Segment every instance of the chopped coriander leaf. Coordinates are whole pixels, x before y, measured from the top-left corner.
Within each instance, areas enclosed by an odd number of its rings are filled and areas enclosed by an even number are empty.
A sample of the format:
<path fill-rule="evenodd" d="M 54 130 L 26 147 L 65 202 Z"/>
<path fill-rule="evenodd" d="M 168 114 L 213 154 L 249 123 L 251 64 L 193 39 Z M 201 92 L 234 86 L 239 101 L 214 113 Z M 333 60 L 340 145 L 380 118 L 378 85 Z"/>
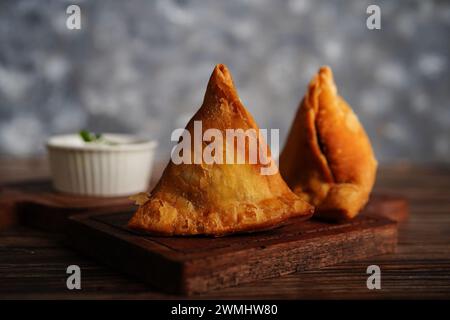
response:
<path fill-rule="evenodd" d="M 102 138 L 102 135 L 97 133 L 92 133 L 86 130 L 81 130 L 79 133 L 79 134 L 83 140 L 83 141 L 87 142 L 91 142 L 98 141 Z"/>
<path fill-rule="evenodd" d="M 108 145 L 117 145 L 117 143 L 112 141 L 110 141 L 104 138 L 102 134 L 98 133 L 93 133 L 86 130 L 81 130 L 79 133 L 80 137 L 82 138 L 84 142 L 93 143 L 100 143 Z"/>

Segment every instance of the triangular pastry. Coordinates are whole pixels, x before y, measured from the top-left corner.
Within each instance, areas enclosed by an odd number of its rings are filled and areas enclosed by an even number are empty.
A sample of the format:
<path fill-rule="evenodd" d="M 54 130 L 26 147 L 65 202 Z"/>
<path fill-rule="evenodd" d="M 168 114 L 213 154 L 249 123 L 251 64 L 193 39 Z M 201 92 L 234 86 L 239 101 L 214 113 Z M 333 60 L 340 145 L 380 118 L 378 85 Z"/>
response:
<path fill-rule="evenodd" d="M 333 220 L 343 220 L 353 218 L 367 202 L 375 180 L 377 164 L 369 139 L 358 119 L 348 104 L 338 95 L 331 69 L 327 67 L 322 67 L 310 83 L 308 90 L 300 105 L 285 145 L 280 157 L 280 172 L 285 180 L 294 192 L 305 200 L 317 207 L 315 216 Z"/>
<path fill-rule="evenodd" d="M 149 196 L 139 197 L 140 207 L 127 225 L 131 228 L 159 235 L 207 235 L 218 236 L 238 232 L 248 232 L 272 228 L 294 217 L 306 219 L 312 215 L 313 207 L 294 194 L 283 180 L 277 168 L 274 175 L 261 175 L 261 163 L 228 164 L 224 163 L 203 164 L 176 164 L 171 160 L 164 171 L 160 180 Z M 203 132 L 209 128 L 218 129 L 225 137 L 226 129 L 259 129 L 252 117 L 245 108 L 239 98 L 228 70 L 224 65 L 217 65 L 209 81 L 202 106 L 188 123 L 186 128 L 193 137 L 195 121 L 201 121 Z M 237 157 L 245 156 L 233 143 L 232 147 Z M 230 145 L 224 141 L 224 158 L 230 151 Z M 267 147 L 262 139 L 258 137 L 258 142 Z M 275 165 L 270 157 L 270 149 L 268 155 L 271 164 Z M 249 143 L 244 151 L 248 155 Z M 194 145 L 190 155 L 194 156 Z"/>

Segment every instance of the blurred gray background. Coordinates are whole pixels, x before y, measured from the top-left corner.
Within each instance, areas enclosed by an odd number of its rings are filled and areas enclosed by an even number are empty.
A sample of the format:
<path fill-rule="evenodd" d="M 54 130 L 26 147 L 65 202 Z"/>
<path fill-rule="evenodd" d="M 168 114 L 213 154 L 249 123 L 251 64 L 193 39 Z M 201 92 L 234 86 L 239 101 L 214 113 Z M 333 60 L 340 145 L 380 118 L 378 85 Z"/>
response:
<path fill-rule="evenodd" d="M 404 161 L 419 162 L 450 162 L 450 1 L 319 1 L 315 0 L 263 1 L 258 0 L 234 1 L 167 0 L 157 1 L 46 1 L 30 0 L 16 1 L 0 0 L 0 155 L 21 157 L 43 154 L 45 141 L 49 135 L 76 132 L 83 128 L 99 132 L 129 132 L 159 139 L 161 154 L 173 147 L 169 134 L 177 127 L 182 127 L 201 104 L 207 81 L 215 64 L 224 62 L 230 68 L 242 100 L 262 128 L 280 128 L 280 137 L 283 144 L 295 112 L 309 80 L 321 65 L 328 64 L 333 68 L 340 93 L 351 105 L 365 126 L 373 142 L 378 159 L 383 163 Z M 366 9 L 369 4 L 378 4 L 381 8 L 382 30 L 369 31 L 366 27 Z M 66 9 L 69 4 L 79 4 L 82 11 L 82 30 L 66 29 Z"/>

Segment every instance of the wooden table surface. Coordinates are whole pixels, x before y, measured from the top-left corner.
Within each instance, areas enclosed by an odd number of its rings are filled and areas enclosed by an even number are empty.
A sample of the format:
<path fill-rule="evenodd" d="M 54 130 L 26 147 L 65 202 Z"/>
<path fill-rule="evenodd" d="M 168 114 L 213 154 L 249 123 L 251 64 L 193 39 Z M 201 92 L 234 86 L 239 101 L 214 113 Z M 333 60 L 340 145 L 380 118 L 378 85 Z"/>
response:
<path fill-rule="evenodd" d="M 362 261 L 345 263 L 314 271 L 303 272 L 211 292 L 190 298 L 263 299 L 316 299 L 327 298 L 331 299 L 430 298 L 450 298 L 450 166 L 419 166 L 398 165 L 380 168 L 376 186 L 376 190 L 404 196 L 410 201 L 410 219 L 401 225 L 399 231 L 399 245 L 396 253 L 372 258 Z M 49 234 L 20 225 L 0 232 L 0 298 L 67 299 L 85 298 L 90 299 L 177 299 L 183 297 L 161 293 L 150 287 L 101 265 L 63 246 L 64 235 Z M 0 159 L 0 183 L 48 176 L 46 161 L 37 159 L 24 160 Z M 70 291 L 66 288 L 66 267 L 73 264 L 80 265 L 82 272 L 82 290 Z M 368 290 L 366 286 L 366 267 L 373 264 L 379 265 L 381 269 L 381 290 Z"/>

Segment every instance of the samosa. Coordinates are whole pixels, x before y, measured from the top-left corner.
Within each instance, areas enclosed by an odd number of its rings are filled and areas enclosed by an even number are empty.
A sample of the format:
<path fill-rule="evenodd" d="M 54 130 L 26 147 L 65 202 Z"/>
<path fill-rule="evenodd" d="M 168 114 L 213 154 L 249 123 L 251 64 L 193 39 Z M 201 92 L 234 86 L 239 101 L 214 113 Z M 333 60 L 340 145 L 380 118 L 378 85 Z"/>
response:
<path fill-rule="evenodd" d="M 158 183 L 150 194 L 140 198 L 140 207 L 127 225 L 131 228 L 159 235 L 200 235 L 221 236 L 238 232 L 250 232 L 272 228 L 284 223 L 290 218 L 307 219 L 313 214 L 313 207 L 294 194 L 283 180 L 276 167 L 275 174 L 261 175 L 262 163 L 226 163 L 184 163 L 177 164 L 171 159 Z M 203 132 L 209 129 L 214 129 L 225 136 L 228 129 L 254 129 L 259 131 L 258 126 L 239 98 L 228 70 L 224 65 L 217 65 L 210 78 L 202 105 L 187 125 L 186 130 L 193 136 L 196 123 L 201 122 Z M 238 148 L 236 143 L 231 145 L 226 140 L 223 144 L 223 154 L 219 158 L 228 159 L 230 153 L 242 159 L 249 156 L 249 144 L 245 144 L 245 149 Z M 257 135 L 258 144 L 268 147 L 259 135 Z M 195 146 L 191 147 L 189 156 L 194 157 Z M 271 157 L 269 149 L 268 156 L 271 165 L 275 165 Z"/>
<path fill-rule="evenodd" d="M 376 174 L 377 164 L 371 144 L 363 127 L 349 105 L 338 95 L 332 72 L 329 67 L 322 67 L 310 83 L 306 94 L 300 104 L 285 145 L 280 157 L 280 172 L 287 183 L 296 194 L 316 207 L 315 216 L 331 220 L 346 220 L 355 217 L 368 200 L 369 196 L 374 184 Z"/>

